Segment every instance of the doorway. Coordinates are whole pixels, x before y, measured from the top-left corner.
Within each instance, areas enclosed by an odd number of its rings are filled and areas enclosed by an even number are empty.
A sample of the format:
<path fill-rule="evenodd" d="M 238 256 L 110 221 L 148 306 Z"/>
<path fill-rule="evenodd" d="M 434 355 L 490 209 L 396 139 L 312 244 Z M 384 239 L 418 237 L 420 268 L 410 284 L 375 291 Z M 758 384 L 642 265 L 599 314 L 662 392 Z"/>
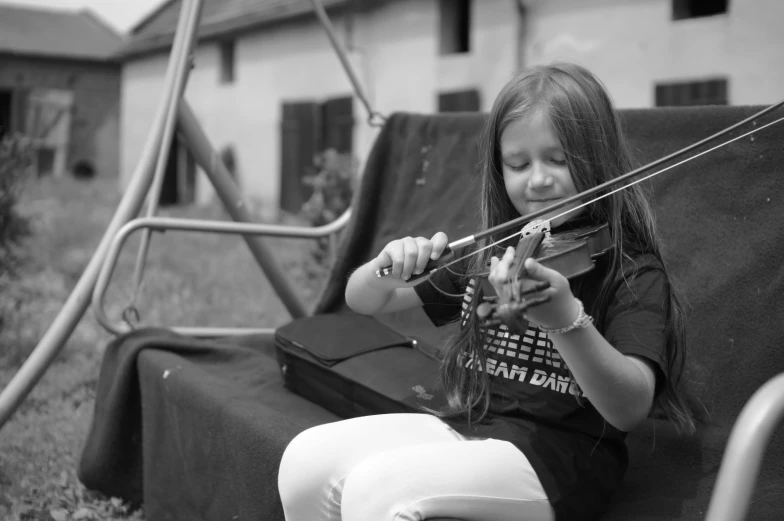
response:
<path fill-rule="evenodd" d="M 10 90 L 0 89 L 0 140 L 4 137 L 6 133 L 12 131 L 12 109 L 13 91 Z"/>
<path fill-rule="evenodd" d="M 170 146 L 165 168 L 164 176 L 158 203 L 161 206 L 168 206 L 194 203 L 195 197 L 195 160 L 177 133 Z"/>

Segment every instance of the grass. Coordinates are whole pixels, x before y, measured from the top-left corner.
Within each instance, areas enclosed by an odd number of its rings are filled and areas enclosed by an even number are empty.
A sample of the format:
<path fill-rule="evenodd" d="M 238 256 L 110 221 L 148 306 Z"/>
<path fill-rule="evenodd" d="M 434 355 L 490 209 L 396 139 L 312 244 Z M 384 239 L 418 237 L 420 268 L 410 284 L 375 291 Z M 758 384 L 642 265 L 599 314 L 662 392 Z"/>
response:
<path fill-rule="evenodd" d="M 144 520 L 144 511 L 132 511 L 118 498 L 109 498 L 84 488 L 74 473 L 92 416 L 95 386 L 104 345 L 112 338 L 96 321 L 90 308 L 41 380 L 0 432 L 0 520 Z M 34 233 L 24 246 L 28 257 L 17 280 L 0 297 L 0 303 L 12 316 L 0 333 L 0 388 L 6 385 L 52 323 L 91 258 L 119 201 L 115 180 L 98 179 L 86 183 L 68 179 L 44 179 L 27 186 L 20 205 L 21 213 L 32 218 Z M 285 323 L 290 318 L 240 236 L 176 232 L 153 235 L 145 267 L 144 281 L 136 301 L 144 325 L 182 326 L 195 325 L 273 327 Z M 326 269 L 312 261 L 310 240 L 269 239 L 274 253 L 305 302 L 312 302 L 322 288 Z M 106 297 L 106 310 L 111 318 L 118 319 L 133 294 L 132 279 L 139 241 L 136 233 L 125 245 Z M 161 209 L 159 215 L 228 220 L 218 204 Z"/>

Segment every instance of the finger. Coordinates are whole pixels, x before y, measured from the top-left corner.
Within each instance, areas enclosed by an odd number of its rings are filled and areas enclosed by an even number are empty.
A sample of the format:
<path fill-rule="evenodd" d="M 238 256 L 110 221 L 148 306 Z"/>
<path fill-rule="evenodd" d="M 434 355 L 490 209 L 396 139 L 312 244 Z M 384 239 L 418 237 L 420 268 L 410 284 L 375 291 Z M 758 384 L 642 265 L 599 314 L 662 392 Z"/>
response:
<path fill-rule="evenodd" d="M 378 257 L 382 267 L 390 266 L 391 269 L 389 274 L 398 278 L 400 277 L 404 261 L 404 255 L 402 245 L 400 241 L 393 241 L 387 245 Z"/>
<path fill-rule="evenodd" d="M 499 274 L 502 273 L 504 278 L 503 281 L 507 280 L 510 274 L 511 268 L 513 264 L 515 256 L 515 251 L 513 247 L 508 247 L 499 262 L 499 266 L 501 266 L 503 270 L 501 273 L 499 270 Z"/>
<path fill-rule="evenodd" d="M 509 266 L 514 262 L 515 254 L 515 249 L 511 246 L 506 249 L 506 250 L 501 260 Z"/>
<path fill-rule="evenodd" d="M 488 277 L 489 282 L 496 288 L 500 287 L 506 280 L 508 272 L 508 268 L 507 264 L 502 263 L 498 257 L 493 256 L 491 259 L 490 271 Z"/>
<path fill-rule="evenodd" d="M 410 237 L 406 237 L 403 241 L 403 251 L 404 259 L 400 277 L 404 280 L 408 280 L 415 269 L 418 257 L 419 248 L 416 240 Z"/>
<path fill-rule="evenodd" d="M 435 260 L 439 258 L 448 244 L 448 239 L 447 235 L 443 232 L 438 232 L 431 238 L 432 246 L 432 250 L 430 254 L 430 259 Z"/>
<path fill-rule="evenodd" d="M 433 243 L 423 237 L 418 237 L 416 241 L 418 248 L 418 252 L 413 274 L 418 275 L 423 272 L 431 256 L 433 248 Z"/>
<path fill-rule="evenodd" d="M 542 265 L 533 258 L 529 258 L 525 260 L 524 265 L 528 276 L 534 280 L 547 281 L 552 284 L 555 280 L 555 278 L 559 273 Z"/>

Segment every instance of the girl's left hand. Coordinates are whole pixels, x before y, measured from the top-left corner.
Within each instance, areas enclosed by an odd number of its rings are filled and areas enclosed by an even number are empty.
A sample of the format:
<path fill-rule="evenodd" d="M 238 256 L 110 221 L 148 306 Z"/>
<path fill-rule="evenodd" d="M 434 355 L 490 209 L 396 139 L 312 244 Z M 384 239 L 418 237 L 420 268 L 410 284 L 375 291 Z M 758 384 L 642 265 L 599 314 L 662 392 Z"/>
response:
<path fill-rule="evenodd" d="M 561 328 L 572 324 L 578 315 L 579 306 L 572 293 L 569 282 L 560 272 L 545 267 L 532 258 L 524 260 L 528 277 L 534 280 L 548 282 L 550 287 L 540 292 L 540 295 L 549 295 L 550 301 L 530 307 L 525 311 L 526 319 L 535 324 L 548 328 Z M 509 279 L 509 271 L 514 258 L 514 248 L 509 247 L 502 258 L 492 257 L 490 271 L 488 279 L 499 295 L 503 294 L 503 286 Z"/>

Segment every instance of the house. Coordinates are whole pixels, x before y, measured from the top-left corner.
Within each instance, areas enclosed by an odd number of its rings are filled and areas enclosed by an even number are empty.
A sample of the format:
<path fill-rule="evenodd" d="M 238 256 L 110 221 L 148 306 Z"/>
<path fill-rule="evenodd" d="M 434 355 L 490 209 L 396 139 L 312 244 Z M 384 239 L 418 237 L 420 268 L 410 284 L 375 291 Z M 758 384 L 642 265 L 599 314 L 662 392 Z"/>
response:
<path fill-rule="evenodd" d="M 442 0 L 322 0 L 373 109 L 383 114 L 400 111 L 488 110 L 501 86 L 521 66 L 561 59 L 576 60 L 598 73 L 620 107 L 713 103 L 734 104 L 764 104 L 777 101 L 784 87 L 784 36 L 773 25 L 784 16 L 784 2 L 775 0 Z M 376 134 L 308 0 L 204 0 L 199 37 L 185 95 L 215 148 L 231 159 L 232 170 L 247 199 L 257 202 L 262 215 L 274 219 L 282 211 L 297 212 L 309 193 L 302 179 L 309 172 L 313 156 L 329 147 L 364 159 Z M 121 186 L 126 186 L 141 154 L 160 97 L 181 0 L 170 0 L 136 26 L 122 52 Z M 183 144 L 174 142 L 164 189 L 172 201 L 209 201 L 213 192 L 205 176 L 196 174 Z"/>
<path fill-rule="evenodd" d="M 257 201 L 262 214 L 274 219 L 280 211 L 297 212 L 308 195 L 301 181 L 312 162 L 312 156 L 328 146 L 364 159 L 378 130 L 368 124 L 364 106 L 353 95 L 352 88 L 308 0 L 204 0 L 200 43 L 194 54 L 195 68 L 191 70 L 185 95 L 216 150 L 233 149 L 236 178 L 248 198 Z M 518 63 L 517 38 L 519 9 L 515 3 L 507 0 L 483 0 L 483 8 L 472 9 L 469 0 L 451 0 L 450 38 L 439 38 L 439 3 L 428 0 L 324 0 L 326 8 L 372 104 L 385 114 L 398 110 L 429 112 L 442 108 L 484 109 Z M 122 186 L 126 185 L 138 161 L 160 97 L 173 31 L 182 2 L 171 0 L 132 30 L 130 42 L 123 51 L 122 140 Z M 196 176 L 195 200 L 208 201 L 212 193 L 205 176 Z"/>
<path fill-rule="evenodd" d="M 124 42 L 123 38 L 87 10 L 78 11 L 48 10 L 5 4 L 0 6 L 0 134 L 20 132 L 32 137 L 35 148 L 34 157 L 39 175 L 61 175 L 68 171 L 84 175 L 117 175 L 119 167 L 119 121 L 120 65 L 113 55 Z"/>

